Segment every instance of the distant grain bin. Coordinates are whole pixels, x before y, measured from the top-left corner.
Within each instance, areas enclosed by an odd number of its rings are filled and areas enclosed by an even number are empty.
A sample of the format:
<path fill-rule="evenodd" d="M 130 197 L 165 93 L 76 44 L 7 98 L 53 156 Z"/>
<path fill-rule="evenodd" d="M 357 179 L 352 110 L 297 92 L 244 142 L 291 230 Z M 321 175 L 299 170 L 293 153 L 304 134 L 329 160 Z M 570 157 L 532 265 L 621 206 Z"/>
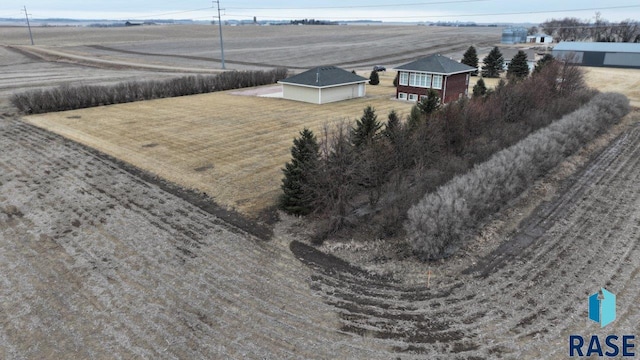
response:
<path fill-rule="evenodd" d="M 640 69 L 640 43 L 619 43 L 597 42 L 560 42 L 553 50 L 553 56 L 560 59 L 565 58 L 574 63 L 585 66 L 604 67 L 631 68 L 636 68 Z"/>
<path fill-rule="evenodd" d="M 525 43 L 527 39 L 528 32 L 526 28 L 504 28 L 502 34 L 502 38 L 501 43 L 506 44 L 512 44 Z"/>

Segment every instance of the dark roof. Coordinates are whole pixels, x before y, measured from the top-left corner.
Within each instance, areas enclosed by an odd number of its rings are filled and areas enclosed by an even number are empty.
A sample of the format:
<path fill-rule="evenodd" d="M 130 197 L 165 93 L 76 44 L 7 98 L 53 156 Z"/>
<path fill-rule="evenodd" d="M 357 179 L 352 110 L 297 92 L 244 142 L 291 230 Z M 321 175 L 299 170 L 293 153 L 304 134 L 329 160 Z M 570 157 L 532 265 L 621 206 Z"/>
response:
<path fill-rule="evenodd" d="M 335 86 L 343 84 L 366 82 L 368 79 L 345 70 L 334 66 L 321 66 L 306 71 L 297 75 L 292 76 L 278 82 L 280 83 L 284 83 L 316 87 L 326 87 Z"/>
<path fill-rule="evenodd" d="M 395 68 L 398 70 L 405 70 L 423 72 L 442 74 L 446 75 L 451 74 L 475 71 L 478 69 L 460 63 L 449 58 L 438 54 L 419 59 Z"/>

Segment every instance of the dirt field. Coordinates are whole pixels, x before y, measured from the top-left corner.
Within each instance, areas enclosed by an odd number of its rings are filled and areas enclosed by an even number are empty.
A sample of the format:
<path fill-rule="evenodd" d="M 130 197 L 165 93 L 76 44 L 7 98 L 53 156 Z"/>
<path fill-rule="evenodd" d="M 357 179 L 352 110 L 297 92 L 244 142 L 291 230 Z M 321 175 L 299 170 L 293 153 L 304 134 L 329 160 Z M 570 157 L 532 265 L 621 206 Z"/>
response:
<path fill-rule="evenodd" d="M 389 67 L 426 55 L 436 53 L 449 54 L 459 59 L 469 45 L 474 44 L 480 52 L 488 52 L 488 48 L 500 39 L 501 30 L 497 28 L 469 28 L 408 26 L 300 26 L 295 28 L 286 26 L 239 26 L 223 28 L 225 57 L 228 67 L 238 69 L 284 66 L 294 70 L 303 70 L 320 65 L 334 65 L 351 69 L 369 69 L 374 65 L 380 63 Z M 220 68 L 220 54 L 217 26 L 145 26 L 120 28 L 34 28 L 34 39 L 38 48 L 55 50 L 67 53 L 123 62 L 188 67 L 198 67 L 203 69 Z M 11 45 L 28 45 L 25 28 L 2 28 L 3 35 L 0 44 Z"/>
<path fill-rule="evenodd" d="M 512 236 L 498 238 L 493 250 L 469 251 L 446 263 L 432 264 L 433 276 L 427 289 L 427 265 L 409 261 L 392 264 L 382 256 L 372 268 L 412 267 L 382 276 L 365 271 L 292 240 L 304 238 L 305 224 L 280 224 L 272 241 L 264 243 L 126 171 L 107 159 L 76 144 L 16 120 L 0 118 L 0 269 L 2 285 L 0 289 L 0 358 L 252 358 L 450 358 L 454 354 L 462 358 L 563 358 L 568 334 L 639 333 L 640 265 L 640 194 L 636 185 L 640 176 L 640 126 L 630 127 L 548 202 L 534 212 Z M 618 295 L 618 320 L 603 330 L 586 318 L 586 297 L 602 285 Z M 402 276 L 410 269 L 413 276 Z"/>
<path fill-rule="evenodd" d="M 249 234 L 246 226 L 235 226 L 174 187 L 165 187 L 164 182 L 99 152 L 22 121 L 6 103 L 6 96 L 23 85 L 38 87 L 38 78 L 20 74 L 42 70 L 44 86 L 80 80 L 107 82 L 125 78 L 172 76 L 166 72 L 90 67 L 64 63 L 49 63 L 0 48 L 0 215 L 0 359 L 126 358 L 207 359 L 426 359 L 557 359 L 566 358 L 568 335 L 640 334 L 640 114 L 637 110 L 620 125 L 563 164 L 486 225 L 479 238 L 446 262 L 418 263 L 402 245 L 374 240 L 367 242 L 329 242 L 317 249 L 305 245 L 309 226 L 299 219 L 286 217 L 276 225 L 270 242 Z M 275 150 L 263 147 L 229 158 L 220 154 L 215 164 L 209 139 L 216 127 L 226 132 L 228 154 L 252 141 L 232 129 L 248 125 L 228 122 L 218 114 L 221 101 L 244 106 L 248 98 L 255 105 L 243 112 L 251 120 L 278 100 L 219 94 L 84 110 L 90 115 L 73 112 L 55 115 L 73 136 L 71 125 L 84 127 L 74 135 L 84 142 L 89 135 L 128 138 L 101 149 L 172 169 L 192 177 L 197 167 L 207 176 L 222 166 L 242 173 L 250 156 Z M 617 320 L 603 329 L 587 319 L 587 297 L 603 286 L 617 295 Z M 638 102 L 635 72 L 614 72 L 618 89 Z M 269 137 L 266 127 L 252 133 L 253 143 L 271 143 L 288 151 L 290 140 Z M 273 128 L 294 128 L 308 120 L 287 117 L 273 123 Z M 589 69 L 588 80 L 599 86 L 607 70 Z M 190 121 L 176 122 L 176 113 L 196 113 Z M 170 148 L 190 147 L 188 153 L 172 156 Z M 206 134 L 188 130 L 191 125 L 211 130 Z M 376 90 L 368 88 L 372 101 L 378 101 Z M 231 197 L 234 190 L 213 188 Z M 89 32 L 86 37 L 97 41 L 99 36 Z M 275 172 L 279 165 L 265 161 Z M 357 117 L 365 103 L 356 106 Z M 149 35 L 151 41 L 166 41 Z M 133 132 L 149 137 L 135 138 Z"/>

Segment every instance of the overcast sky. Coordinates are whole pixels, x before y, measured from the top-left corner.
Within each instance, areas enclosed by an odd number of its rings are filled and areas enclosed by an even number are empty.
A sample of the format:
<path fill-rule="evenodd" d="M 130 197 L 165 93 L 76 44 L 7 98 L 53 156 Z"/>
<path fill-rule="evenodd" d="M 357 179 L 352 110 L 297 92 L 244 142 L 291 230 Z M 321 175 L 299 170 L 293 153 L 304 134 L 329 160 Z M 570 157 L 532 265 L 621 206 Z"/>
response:
<path fill-rule="evenodd" d="M 541 22 L 551 18 L 560 18 L 568 16 L 584 19 L 593 19 L 596 11 L 600 11 L 603 18 L 612 21 L 618 21 L 629 18 L 640 20 L 640 1 L 606 1 L 576 0 L 560 1 L 556 0 L 528 1 L 513 0 L 509 1 L 485 0 L 431 0 L 427 1 L 411 0 L 370 0 L 362 1 L 340 0 L 318 1 L 293 1 L 219 0 L 223 9 L 223 19 L 252 19 L 254 15 L 259 19 L 296 19 L 307 18 L 337 20 L 350 20 L 370 19 L 388 21 L 472 21 L 480 23 L 501 22 Z M 200 0 L 100 0 L 2 0 L 0 6 L 0 18 L 15 18 L 24 17 L 21 9 L 25 5 L 33 18 L 121 19 L 143 20 L 148 19 L 192 19 L 203 20 L 212 19 L 215 14 L 212 1 Z"/>

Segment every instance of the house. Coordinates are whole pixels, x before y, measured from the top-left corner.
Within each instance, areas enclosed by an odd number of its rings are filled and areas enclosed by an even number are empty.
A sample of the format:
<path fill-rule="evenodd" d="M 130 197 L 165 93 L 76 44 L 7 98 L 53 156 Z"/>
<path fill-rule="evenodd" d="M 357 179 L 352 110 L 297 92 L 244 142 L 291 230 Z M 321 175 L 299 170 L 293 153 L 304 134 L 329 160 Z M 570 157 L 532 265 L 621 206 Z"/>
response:
<path fill-rule="evenodd" d="M 533 35 L 530 35 L 526 37 L 526 43 L 545 44 L 552 43 L 553 41 L 553 37 L 549 35 L 545 34 L 537 34 Z"/>
<path fill-rule="evenodd" d="M 515 44 L 527 42 L 526 41 L 528 30 L 525 28 L 519 27 L 517 28 L 505 28 L 502 32 L 501 43 L 506 44 Z"/>
<path fill-rule="evenodd" d="M 321 104 L 361 97 L 365 96 L 366 90 L 365 85 L 368 79 L 345 70 L 334 66 L 321 66 L 306 71 L 277 82 L 282 85 L 283 95 L 285 99 L 300 101 L 317 104 Z"/>
<path fill-rule="evenodd" d="M 631 68 L 640 68 L 640 43 L 620 43 L 598 42 L 562 42 L 555 46 L 552 52 L 553 56 L 560 59 L 566 59 L 573 63 L 585 66 L 604 67 Z"/>
<path fill-rule="evenodd" d="M 471 73 L 478 69 L 460 63 L 449 58 L 438 54 L 423 58 L 400 66 L 395 69 L 398 71 L 398 85 L 396 89 L 396 98 L 401 100 L 418 101 L 420 97 L 426 95 L 430 89 L 436 90 L 439 94 L 442 103 L 447 103 L 468 95 L 469 78 Z"/>

